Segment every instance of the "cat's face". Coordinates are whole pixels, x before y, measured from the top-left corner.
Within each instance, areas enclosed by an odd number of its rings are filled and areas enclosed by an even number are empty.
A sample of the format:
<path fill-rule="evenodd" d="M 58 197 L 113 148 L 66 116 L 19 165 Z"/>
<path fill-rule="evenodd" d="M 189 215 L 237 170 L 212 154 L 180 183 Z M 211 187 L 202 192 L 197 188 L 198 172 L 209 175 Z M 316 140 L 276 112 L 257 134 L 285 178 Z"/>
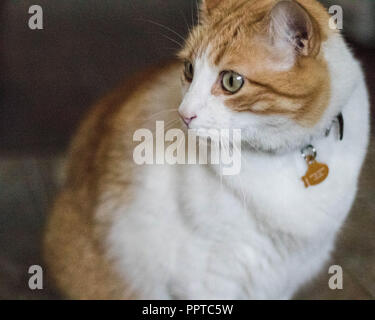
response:
<path fill-rule="evenodd" d="M 200 22 L 191 33 L 180 56 L 184 62 L 182 81 L 184 90 L 184 98 L 179 108 L 180 115 L 188 127 L 194 129 L 242 129 L 242 138 L 256 148 L 266 150 L 273 150 L 287 147 L 304 135 L 319 122 L 329 102 L 330 92 L 330 82 L 328 69 L 321 50 L 321 44 L 329 35 L 323 22 L 328 23 L 328 14 L 315 0 L 285 1 L 278 2 L 273 0 L 204 0 L 201 7 Z"/>

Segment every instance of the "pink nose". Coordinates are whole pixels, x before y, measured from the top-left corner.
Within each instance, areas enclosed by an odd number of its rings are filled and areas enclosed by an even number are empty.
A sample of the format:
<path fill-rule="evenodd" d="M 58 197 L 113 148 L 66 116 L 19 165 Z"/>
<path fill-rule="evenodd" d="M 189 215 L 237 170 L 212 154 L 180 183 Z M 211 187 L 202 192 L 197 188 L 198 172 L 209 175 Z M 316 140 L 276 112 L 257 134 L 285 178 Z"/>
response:
<path fill-rule="evenodd" d="M 181 118 L 187 126 L 190 124 L 193 119 L 197 118 L 197 116 L 195 114 L 191 116 L 187 116 L 184 114 L 180 113 L 180 116 Z"/>

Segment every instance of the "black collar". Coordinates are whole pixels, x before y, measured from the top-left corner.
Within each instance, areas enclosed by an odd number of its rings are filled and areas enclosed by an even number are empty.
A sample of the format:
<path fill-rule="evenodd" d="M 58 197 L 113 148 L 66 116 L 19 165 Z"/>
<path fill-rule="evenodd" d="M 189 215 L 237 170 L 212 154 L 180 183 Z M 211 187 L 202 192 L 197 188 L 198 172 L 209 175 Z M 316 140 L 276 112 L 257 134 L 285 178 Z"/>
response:
<path fill-rule="evenodd" d="M 341 111 L 337 117 L 337 119 L 339 126 L 339 137 L 340 141 L 343 140 L 344 134 L 344 119 L 342 114 Z"/>
<path fill-rule="evenodd" d="M 329 135 L 332 128 L 333 124 L 337 123 L 339 128 L 339 140 L 342 141 L 344 136 L 344 119 L 342 113 L 340 112 L 334 119 L 331 124 L 331 125 L 326 131 L 326 136 L 328 136 Z"/>

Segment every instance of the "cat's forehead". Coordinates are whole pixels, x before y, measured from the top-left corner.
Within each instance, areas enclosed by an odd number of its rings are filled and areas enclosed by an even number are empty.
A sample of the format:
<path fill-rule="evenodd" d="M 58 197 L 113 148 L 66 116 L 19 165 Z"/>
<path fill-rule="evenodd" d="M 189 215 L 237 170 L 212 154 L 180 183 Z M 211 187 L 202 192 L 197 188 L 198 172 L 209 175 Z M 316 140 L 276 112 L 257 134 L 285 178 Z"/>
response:
<path fill-rule="evenodd" d="M 202 27 L 193 32 L 191 37 L 188 41 L 180 56 L 183 60 L 187 60 L 193 62 L 204 59 L 209 65 L 223 69 L 232 69 L 249 76 L 248 71 L 255 72 L 270 58 L 270 53 L 263 37 L 256 28 L 248 27 L 244 28 L 239 24 L 234 21 L 233 25 L 229 26 L 218 32 L 207 33 L 206 28 Z"/>
<path fill-rule="evenodd" d="M 261 33 L 262 23 L 270 8 L 272 1 L 261 1 L 263 5 L 256 5 L 257 1 L 225 1 L 227 5 L 214 12 L 208 17 L 204 18 L 202 22 L 192 30 L 188 38 L 183 49 L 180 53 L 181 58 L 189 60 L 194 60 L 198 57 L 203 55 L 208 56 L 214 65 L 218 65 L 223 57 L 236 51 L 240 51 L 248 48 L 251 43 L 255 42 Z"/>

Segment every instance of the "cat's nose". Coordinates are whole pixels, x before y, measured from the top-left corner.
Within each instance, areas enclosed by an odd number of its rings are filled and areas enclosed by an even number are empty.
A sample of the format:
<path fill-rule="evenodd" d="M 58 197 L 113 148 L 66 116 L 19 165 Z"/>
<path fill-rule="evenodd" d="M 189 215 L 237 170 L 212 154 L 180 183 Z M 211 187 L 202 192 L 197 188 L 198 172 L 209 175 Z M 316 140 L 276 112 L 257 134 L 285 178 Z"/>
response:
<path fill-rule="evenodd" d="M 179 112 L 181 118 L 186 125 L 189 126 L 189 125 L 193 119 L 197 118 L 197 116 L 195 114 L 191 115 L 187 115 L 183 113 Z"/>

